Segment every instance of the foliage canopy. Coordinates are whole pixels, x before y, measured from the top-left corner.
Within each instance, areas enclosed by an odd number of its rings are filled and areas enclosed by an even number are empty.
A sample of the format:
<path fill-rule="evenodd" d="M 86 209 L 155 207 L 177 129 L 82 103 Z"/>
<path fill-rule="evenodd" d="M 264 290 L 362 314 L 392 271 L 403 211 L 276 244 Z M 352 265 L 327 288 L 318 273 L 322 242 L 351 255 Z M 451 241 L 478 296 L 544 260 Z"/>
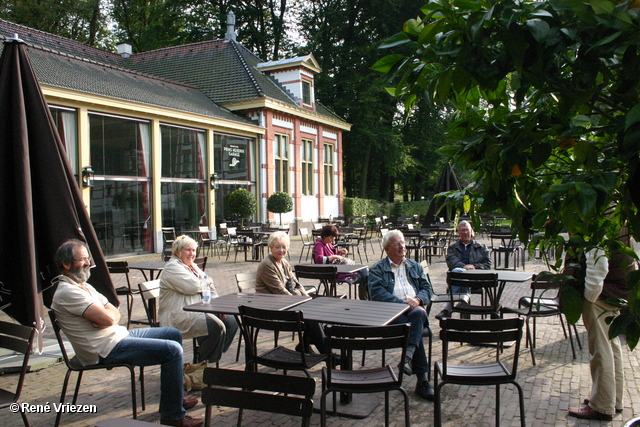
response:
<path fill-rule="evenodd" d="M 290 212 L 293 208 L 293 202 L 292 198 L 288 193 L 284 192 L 274 192 L 267 200 L 267 210 L 271 212 L 280 214 L 280 225 L 282 225 L 282 213 Z"/>
<path fill-rule="evenodd" d="M 640 95 L 638 83 L 640 64 L 640 10 L 634 2 L 603 0 L 496 1 L 436 0 L 423 5 L 421 17 L 406 21 L 401 32 L 388 39 L 381 47 L 398 51 L 379 60 L 373 67 L 396 80 L 388 92 L 404 100 L 407 113 L 421 100 L 441 105 L 450 104 L 457 110 L 455 120 L 448 126 L 447 136 L 456 143 L 439 150 L 473 173 L 474 183 L 463 190 L 474 221 L 478 224 L 478 214 L 500 210 L 513 220 L 512 226 L 523 242 L 530 242 L 529 250 L 555 248 L 556 258 L 549 261 L 554 269 L 561 268 L 563 249 L 580 253 L 597 246 L 610 250 L 617 248 L 636 258 L 632 250 L 613 238 L 626 223 L 636 240 L 640 235 L 640 167 Z M 634 348 L 640 337 L 637 276 L 632 274 L 628 283 L 633 286 L 626 311 L 614 321 L 613 334 L 625 330 L 628 343 Z M 569 291 L 567 310 L 580 312 L 580 299 Z M 572 231 L 571 245 L 561 234 Z"/>
<path fill-rule="evenodd" d="M 243 225 L 245 219 L 251 216 L 256 212 L 257 206 L 256 197 L 248 190 L 244 188 L 240 188 L 228 194 L 227 204 L 228 202 L 228 209 L 231 214 L 240 216 Z"/>

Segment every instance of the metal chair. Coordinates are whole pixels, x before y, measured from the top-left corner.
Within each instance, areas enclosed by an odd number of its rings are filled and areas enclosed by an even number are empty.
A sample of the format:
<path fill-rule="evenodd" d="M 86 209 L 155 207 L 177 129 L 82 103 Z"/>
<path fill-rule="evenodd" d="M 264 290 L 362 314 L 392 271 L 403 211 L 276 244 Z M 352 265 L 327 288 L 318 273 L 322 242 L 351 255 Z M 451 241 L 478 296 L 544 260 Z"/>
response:
<path fill-rule="evenodd" d="M 329 359 L 334 350 L 340 350 L 342 357 L 342 369 L 337 369 L 330 364 L 322 369 L 321 422 L 321 426 L 326 426 L 326 398 L 329 393 L 333 393 L 334 415 L 336 414 L 336 393 L 368 393 L 385 392 L 385 425 L 389 426 L 389 392 L 393 390 L 400 391 L 404 397 L 405 411 L 405 425 L 410 426 L 410 418 L 408 394 L 402 386 L 403 376 L 403 370 L 399 368 L 397 374 L 395 368 L 386 363 L 384 350 L 401 349 L 402 354 L 400 360 L 404 360 L 409 339 L 410 326 L 406 324 L 393 325 L 370 327 L 359 327 L 330 325 L 325 328 L 327 339 L 327 355 Z M 370 369 L 352 370 L 352 352 L 362 350 L 383 350 L 382 359 L 380 367 Z"/>
<path fill-rule="evenodd" d="M 206 265 L 207 265 L 208 257 L 204 256 L 206 257 L 201 257 L 195 258 L 193 262 L 203 271 L 205 271 Z"/>
<path fill-rule="evenodd" d="M 239 309 L 240 317 L 240 326 L 245 339 L 246 369 L 256 371 L 258 364 L 276 369 L 282 369 L 286 376 L 287 370 L 301 370 L 310 378 L 308 370 L 324 360 L 327 355 L 307 353 L 304 350 L 308 343 L 304 334 L 305 325 L 302 311 L 284 311 L 259 309 L 241 305 Z M 276 345 L 264 351 L 258 351 L 259 336 L 262 331 L 270 331 L 277 333 L 294 332 L 297 336 L 297 344 L 295 351 L 280 345 Z"/>
<path fill-rule="evenodd" d="M 176 233 L 174 227 L 164 227 L 161 229 L 163 236 L 164 243 L 163 252 L 163 256 L 171 255 L 171 250 L 173 242 L 176 240 Z"/>
<path fill-rule="evenodd" d="M 303 246 L 301 252 L 299 262 L 303 261 L 301 260 L 306 248 L 307 254 L 304 260 L 308 259 L 315 244 L 311 239 L 309 232 L 307 228 L 299 228 L 299 232 Z"/>
<path fill-rule="evenodd" d="M 212 250 L 215 255 L 216 244 L 216 240 L 211 238 L 209 230 L 209 227 L 205 226 L 199 226 L 199 231 L 198 248 L 201 249 L 203 254 L 205 253 L 205 249 L 207 254 L 211 254 Z"/>
<path fill-rule="evenodd" d="M 513 384 L 517 389 L 519 397 L 521 427 L 525 427 L 525 416 L 523 390 L 516 380 L 517 376 L 518 360 L 524 319 L 520 318 L 498 319 L 485 319 L 481 320 L 444 318 L 440 322 L 441 329 L 440 334 L 443 358 L 441 362 L 436 362 L 434 366 L 435 416 L 435 426 L 442 426 L 441 391 L 445 384 L 484 386 L 496 385 L 496 426 L 499 426 L 500 406 L 500 384 Z M 496 357 L 495 362 L 458 365 L 450 363 L 449 347 L 451 343 L 466 343 L 474 345 L 481 345 L 494 344 L 496 348 Z M 505 357 L 501 357 L 506 342 L 513 342 L 510 366 L 504 361 Z"/>
<path fill-rule="evenodd" d="M 249 273 L 238 273 L 235 275 L 238 291 L 242 293 L 255 293 L 256 285 L 256 272 Z M 238 336 L 238 345 L 236 357 L 236 362 L 238 362 L 242 343 L 243 334 L 241 332 Z"/>
<path fill-rule="evenodd" d="M 130 371 L 131 393 L 133 418 L 137 419 L 136 381 L 135 366 L 123 363 L 117 364 L 102 364 L 88 365 L 84 366 L 79 363 L 75 357 L 70 359 L 67 353 L 61 331 L 55 312 L 52 309 L 49 314 L 56 338 L 60 347 L 63 358 L 67 368 L 60 399 L 60 404 L 64 403 L 67 388 L 71 372 L 78 372 L 78 376 L 72 403 L 72 405 L 76 405 L 77 398 L 83 374 L 86 371 L 106 369 L 109 370 L 115 368 L 126 368 Z M 144 367 L 140 365 L 140 377 L 139 377 L 141 393 L 141 405 L 143 412 L 145 409 L 144 376 Z M 59 426 L 61 416 L 63 411 L 59 411 L 56 416 L 55 427 Z"/>
<path fill-rule="evenodd" d="M 116 288 L 116 294 L 126 296 L 127 302 L 127 329 L 129 329 L 131 321 L 131 315 L 133 311 L 134 296 L 140 292 L 132 289 L 129 276 L 129 267 L 127 261 L 107 261 L 107 266 L 110 274 L 124 274 L 126 279 L 127 286 L 123 286 Z"/>
<path fill-rule="evenodd" d="M 0 348 L 6 349 L 23 355 L 22 364 L 19 373 L 19 377 L 15 391 L 10 391 L 0 387 L 0 409 L 8 407 L 13 404 L 18 404 L 23 385 L 29 364 L 28 363 L 36 331 L 35 328 L 19 324 L 0 321 Z M 30 425 L 27 415 L 27 411 L 20 410 L 24 425 L 29 427 Z"/>
<path fill-rule="evenodd" d="M 210 368 L 205 368 L 203 380 L 207 387 L 202 390 L 202 401 L 206 405 L 205 418 L 205 427 L 211 426 L 212 405 L 239 408 L 237 425 L 240 426 L 244 409 L 268 412 L 302 417 L 302 426 L 309 426 L 311 417 L 313 413 L 313 397 L 315 390 L 315 382 L 314 378 L 276 375 L 268 373 Z"/>
<path fill-rule="evenodd" d="M 543 272 L 536 275 L 531 284 L 531 293 L 530 297 L 522 297 L 519 301 L 518 308 L 510 307 L 503 307 L 501 310 L 501 315 L 506 313 L 515 314 L 525 318 L 526 322 L 526 346 L 530 349 L 532 360 L 532 365 L 536 365 L 534 350 L 536 346 L 536 318 L 551 317 L 557 316 L 562 327 L 565 338 L 569 339 L 573 355 L 573 359 L 576 359 L 576 353 L 573 341 L 572 331 L 572 327 L 567 320 L 565 328 L 565 320 L 562 309 L 559 288 L 562 285 L 563 275 L 549 272 Z M 576 325 L 572 325 L 579 348 L 582 349 Z M 550 290 L 556 290 L 556 295 L 543 295 Z M 533 322 L 533 333 L 531 330 L 530 322 L 531 318 Z"/>
<path fill-rule="evenodd" d="M 335 265 L 317 264 L 313 264 L 309 265 L 294 265 L 294 272 L 298 280 L 302 278 L 307 279 L 318 280 L 319 284 L 316 289 L 316 294 L 320 296 L 320 291 L 321 287 L 324 287 L 324 296 L 330 296 L 337 297 L 337 268 Z M 349 295 L 351 295 L 351 284 L 349 284 Z"/>
<path fill-rule="evenodd" d="M 513 269 L 514 271 L 518 268 L 520 260 L 522 263 L 522 267 L 525 268 L 524 254 L 524 250 L 518 239 L 514 237 L 510 231 L 506 232 L 496 232 L 490 233 L 491 245 L 491 252 L 493 255 L 493 261 L 494 269 Z M 511 258 L 514 258 L 510 267 L 509 263 Z"/>
<path fill-rule="evenodd" d="M 449 297 L 453 302 L 458 294 L 454 294 L 452 290 L 453 286 L 465 287 L 470 289 L 471 293 L 478 291 L 482 293 L 482 304 L 472 304 L 468 302 L 461 301 L 454 305 L 452 309 L 452 313 L 460 313 L 461 317 L 467 318 L 471 315 L 491 316 L 493 318 L 499 318 L 501 306 L 498 297 L 498 292 L 499 286 L 497 273 L 475 273 L 453 272 L 449 271 L 447 274 L 447 280 Z"/>

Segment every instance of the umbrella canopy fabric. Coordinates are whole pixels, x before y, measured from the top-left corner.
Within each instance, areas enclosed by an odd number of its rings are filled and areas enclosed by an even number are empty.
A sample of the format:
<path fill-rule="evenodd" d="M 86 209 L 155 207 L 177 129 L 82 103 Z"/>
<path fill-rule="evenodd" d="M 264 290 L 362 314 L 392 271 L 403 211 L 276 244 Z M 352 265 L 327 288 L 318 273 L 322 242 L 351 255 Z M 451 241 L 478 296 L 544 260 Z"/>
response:
<path fill-rule="evenodd" d="M 117 307 L 118 301 L 101 249 L 57 130 L 29 60 L 25 45 L 16 36 L 5 41 L 0 62 L 0 167 L 0 235 L 2 239 L 0 246 L 0 308 L 19 323 L 36 327 L 39 332 L 39 348 L 42 349 L 42 332 L 44 328 L 43 301 L 49 305 L 55 289 L 51 285 L 51 279 L 58 274 L 53 258 L 58 247 L 67 240 L 73 238 L 86 242 L 96 265 L 89 281 Z M 43 297 L 42 291 L 48 288 Z"/>
<path fill-rule="evenodd" d="M 447 163 L 440 176 L 435 192 L 436 194 L 452 191 L 462 191 L 457 177 L 450 163 Z M 443 218 L 445 222 L 450 222 L 455 216 L 448 207 L 438 213 L 445 202 L 443 198 L 434 196 L 428 208 L 426 216 L 427 226 L 438 221 L 436 217 Z"/>

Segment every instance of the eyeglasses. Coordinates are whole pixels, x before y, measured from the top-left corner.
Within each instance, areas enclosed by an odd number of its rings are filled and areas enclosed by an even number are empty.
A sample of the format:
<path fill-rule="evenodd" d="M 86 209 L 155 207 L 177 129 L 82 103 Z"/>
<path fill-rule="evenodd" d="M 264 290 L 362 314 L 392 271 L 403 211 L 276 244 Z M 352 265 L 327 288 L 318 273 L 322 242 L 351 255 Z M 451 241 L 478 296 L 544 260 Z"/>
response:
<path fill-rule="evenodd" d="M 82 262 L 83 264 L 87 262 L 91 263 L 92 261 L 92 257 L 85 257 L 87 258 L 82 258 L 78 259 L 74 258 L 74 261 L 78 262 Z"/>
<path fill-rule="evenodd" d="M 397 243 L 392 243 L 387 246 L 404 246 L 407 244 L 404 242 L 395 242 Z"/>

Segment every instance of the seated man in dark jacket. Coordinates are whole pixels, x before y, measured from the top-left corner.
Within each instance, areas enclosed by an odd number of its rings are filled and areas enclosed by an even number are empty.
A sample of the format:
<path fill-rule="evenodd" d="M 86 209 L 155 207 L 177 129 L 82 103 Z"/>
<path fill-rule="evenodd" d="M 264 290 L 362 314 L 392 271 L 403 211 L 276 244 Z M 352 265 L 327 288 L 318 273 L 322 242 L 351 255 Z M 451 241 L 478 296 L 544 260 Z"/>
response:
<path fill-rule="evenodd" d="M 424 326 L 427 321 L 427 314 L 425 308 L 430 302 L 433 294 L 432 287 L 425 275 L 422 267 L 415 261 L 405 258 L 406 248 L 403 234 L 397 230 L 392 230 L 384 236 L 382 243 L 387 256 L 372 267 L 369 274 L 369 291 L 371 300 L 405 304 L 410 305 L 410 310 L 395 320 L 394 324 L 405 323 L 411 323 L 410 335 L 405 360 L 401 362 L 401 367 L 407 375 L 416 374 L 417 378 L 416 393 L 421 397 L 428 400 L 434 400 L 434 392 L 427 380 L 426 374 L 429 370 L 429 362 L 426 356 L 422 334 Z"/>
<path fill-rule="evenodd" d="M 449 270 L 455 272 L 477 269 L 487 270 L 491 268 L 491 261 L 488 250 L 485 245 L 473 240 L 475 234 L 470 222 L 463 220 L 458 223 L 458 228 L 459 240 L 448 247 L 446 258 L 447 265 Z M 446 307 L 435 317 L 439 319 L 445 317 L 450 314 L 452 307 L 452 303 L 448 303 Z M 453 293 L 469 293 L 469 288 L 454 286 L 452 290 Z"/>

